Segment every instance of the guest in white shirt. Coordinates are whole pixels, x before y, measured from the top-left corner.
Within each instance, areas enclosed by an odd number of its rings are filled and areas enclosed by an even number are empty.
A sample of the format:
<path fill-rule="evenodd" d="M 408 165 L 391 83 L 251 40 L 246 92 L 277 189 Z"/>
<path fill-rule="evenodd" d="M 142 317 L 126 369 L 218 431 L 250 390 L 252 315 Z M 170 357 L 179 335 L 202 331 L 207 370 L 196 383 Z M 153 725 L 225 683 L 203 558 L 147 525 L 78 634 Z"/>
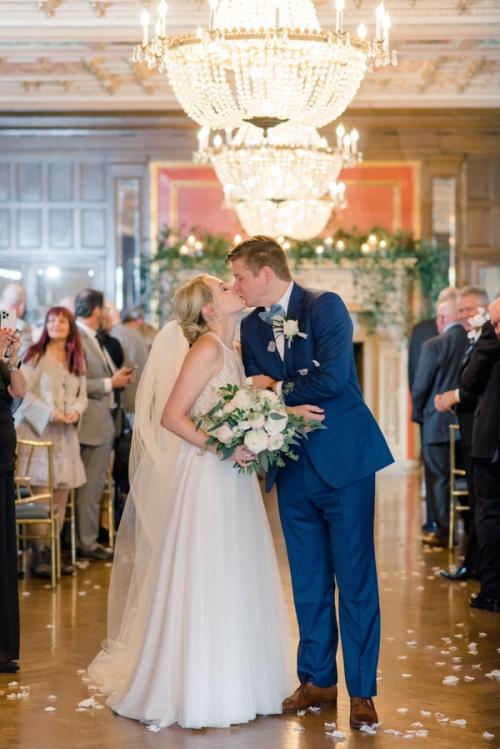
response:
<path fill-rule="evenodd" d="M 112 416 L 114 404 L 113 388 L 123 388 L 131 381 L 134 371 L 126 367 L 116 368 L 96 335 L 102 326 L 104 311 L 104 298 L 102 292 L 91 289 L 84 289 L 77 294 L 75 301 L 75 312 L 79 329 L 81 334 L 87 374 L 87 383 L 88 407 L 82 419 L 79 435 L 82 459 L 87 473 L 87 483 L 78 489 L 76 503 L 79 556 L 97 560 L 110 558 L 113 554 L 98 543 L 100 511 L 100 503 L 108 469 L 115 435 L 115 428 Z"/>

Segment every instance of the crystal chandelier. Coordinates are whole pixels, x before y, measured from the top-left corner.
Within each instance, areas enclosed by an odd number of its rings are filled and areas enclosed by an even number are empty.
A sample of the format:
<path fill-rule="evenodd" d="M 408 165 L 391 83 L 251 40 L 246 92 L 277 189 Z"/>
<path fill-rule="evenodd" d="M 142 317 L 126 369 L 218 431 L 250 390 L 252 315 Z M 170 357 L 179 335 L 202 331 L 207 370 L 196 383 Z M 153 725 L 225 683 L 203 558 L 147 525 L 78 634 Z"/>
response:
<path fill-rule="evenodd" d="M 234 206 L 240 222 L 248 235 L 264 234 L 276 237 L 282 236 L 300 240 L 307 240 L 320 235 L 325 228 L 335 207 L 339 209 L 345 208 L 346 204 L 344 199 L 345 191 L 345 183 L 337 183 L 336 188 L 336 193 L 331 200 L 322 200 L 310 199 L 275 201 L 271 200 L 263 201 L 248 200 L 239 202 Z"/>
<path fill-rule="evenodd" d="M 182 36 L 168 37 L 166 31 L 167 2 L 160 0 L 153 35 L 150 39 L 150 13 L 145 9 L 140 17 L 143 29 L 142 43 L 134 49 L 134 61 L 145 61 L 149 68 L 167 72 L 170 83 L 181 106 L 193 120 L 212 129 L 236 128 L 246 121 L 266 129 L 287 121 L 320 127 L 339 117 L 355 96 L 368 68 L 396 64 L 395 54 L 389 48 L 390 19 L 382 1 L 377 7 L 375 38 L 368 41 L 366 28 L 362 23 L 354 35 L 344 29 L 344 0 L 335 0 L 336 29 L 321 30 L 312 0 L 210 0 L 210 26 Z"/>
<path fill-rule="evenodd" d="M 211 134 L 208 129 L 202 128 L 198 135 L 199 145 L 194 161 L 212 164 L 223 187 L 227 204 L 235 210 L 242 225 L 248 234 L 266 234 L 277 237 L 281 235 L 303 240 L 319 235 L 325 227 L 334 208 L 340 210 L 346 207 L 345 184 L 336 180 L 343 167 L 352 166 L 361 161 L 361 154 L 358 149 L 359 133 L 354 129 L 348 134 L 341 123 L 336 128 L 337 147 L 333 149 L 314 127 L 286 123 L 277 126 L 267 134 L 250 124 L 243 125 L 234 135 L 230 132 Z"/>
<path fill-rule="evenodd" d="M 303 198 L 321 199 L 331 188 L 343 167 L 352 166 L 362 160 L 358 147 L 359 133 L 354 128 L 349 134 L 341 124 L 337 128 L 337 148 L 332 148 L 314 127 L 287 123 L 273 128 L 266 137 L 262 130 L 246 123 L 237 130 L 234 137 L 230 131 L 212 134 L 207 128 L 201 128 L 198 137 L 199 147 L 193 158 L 199 163 L 211 163 L 222 185 L 228 203 L 233 204 L 250 198 L 257 201 L 276 200 L 299 200 Z"/>

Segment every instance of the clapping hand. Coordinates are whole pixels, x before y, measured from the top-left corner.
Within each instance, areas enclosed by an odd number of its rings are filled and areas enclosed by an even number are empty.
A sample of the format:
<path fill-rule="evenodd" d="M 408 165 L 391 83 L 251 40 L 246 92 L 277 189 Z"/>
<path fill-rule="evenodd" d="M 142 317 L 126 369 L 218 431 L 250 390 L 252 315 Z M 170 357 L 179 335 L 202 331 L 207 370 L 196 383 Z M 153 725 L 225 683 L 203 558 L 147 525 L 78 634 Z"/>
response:
<path fill-rule="evenodd" d="M 0 328 L 0 358 L 6 357 L 15 359 L 21 345 L 21 341 L 19 332 L 11 328 Z"/>
<path fill-rule="evenodd" d="M 79 421 L 80 416 L 79 412 L 75 410 L 72 410 L 65 412 L 64 417 L 66 425 L 67 424 L 75 424 Z"/>

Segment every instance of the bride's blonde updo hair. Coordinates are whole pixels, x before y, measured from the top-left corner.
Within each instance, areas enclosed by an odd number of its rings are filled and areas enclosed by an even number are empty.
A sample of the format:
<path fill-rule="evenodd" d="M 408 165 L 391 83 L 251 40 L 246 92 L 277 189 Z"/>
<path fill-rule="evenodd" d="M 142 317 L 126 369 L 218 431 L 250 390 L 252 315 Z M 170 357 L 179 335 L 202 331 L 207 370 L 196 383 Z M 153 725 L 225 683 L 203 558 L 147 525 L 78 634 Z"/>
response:
<path fill-rule="evenodd" d="M 210 277 L 206 274 L 202 274 L 184 283 L 177 291 L 173 299 L 172 307 L 174 315 L 181 326 L 184 335 L 191 347 L 201 335 L 209 330 L 209 326 L 203 316 L 202 309 L 206 304 L 214 303 L 214 297 L 210 286 L 206 283 L 206 279 Z"/>

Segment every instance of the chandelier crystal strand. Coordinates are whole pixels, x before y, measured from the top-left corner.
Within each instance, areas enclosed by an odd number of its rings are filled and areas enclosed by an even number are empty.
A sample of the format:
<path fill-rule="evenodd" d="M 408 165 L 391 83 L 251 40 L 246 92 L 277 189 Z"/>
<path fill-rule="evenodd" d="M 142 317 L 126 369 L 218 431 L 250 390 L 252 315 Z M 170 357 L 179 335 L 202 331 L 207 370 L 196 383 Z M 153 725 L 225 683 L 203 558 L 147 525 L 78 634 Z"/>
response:
<path fill-rule="evenodd" d="M 335 31 L 321 30 L 312 0 L 210 0 L 210 26 L 182 36 L 168 37 L 165 30 L 166 2 L 160 0 L 152 39 L 149 34 L 150 19 L 142 15 L 143 40 L 134 50 L 134 61 L 145 61 L 149 68 L 165 71 L 181 105 L 188 115 L 201 125 L 214 129 L 235 128 L 247 121 L 265 129 L 287 121 L 320 127 L 339 117 L 355 96 L 368 68 L 397 63 L 389 45 L 390 20 L 382 2 L 376 10 L 376 38 L 368 41 L 366 27 L 361 26 L 355 35 L 345 29 L 345 0 L 334 0 L 337 14 Z"/>
<path fill-rule="evenodd" d="M 307 240 L 321 234 L 327 224 L 334 206 L 333 202 L 324 200 L 305 199 L 278 202 L 272 201 L 239 201 L 235 207 L 239 220 L 248 235 L 264 234 L 276 237 L 283 236 L 301 240 Z"/>

